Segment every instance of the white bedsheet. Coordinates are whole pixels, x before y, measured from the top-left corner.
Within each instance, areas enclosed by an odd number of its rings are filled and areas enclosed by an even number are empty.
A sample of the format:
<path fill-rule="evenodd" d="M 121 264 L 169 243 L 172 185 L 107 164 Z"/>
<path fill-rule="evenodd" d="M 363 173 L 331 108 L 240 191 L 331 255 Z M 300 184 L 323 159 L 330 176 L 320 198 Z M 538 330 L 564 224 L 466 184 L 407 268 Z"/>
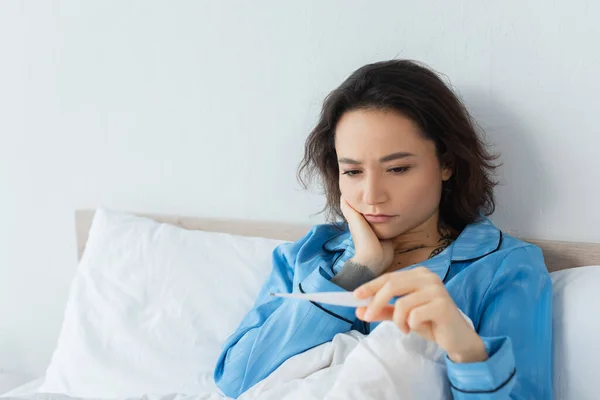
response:
<path fill-rule="evenodd" d="M 288 360 L 267 378 L 242 395 L 239 400 L 343 400 L 372 398 L 383 399 L 442 399 L 451 398 L 445 370 L 444 353 L 435 343 L 429 342 L 415 334 L 404 335 L 392 322 L 383 322 L 367 337 L 355 331 L 336 335 L 332 341 L 307 351 Z M 148 395 L 127 398 L 127 400 L 222 400 L 227 398 L 209 390 L 207 393 Z M 73 400 L 77 398 L 56 394 L 35 393 L 31 394 L 13 395 L 7 398 L 34 400 Z M 85 400 L 105 400 L 101 399 L 86 398 Z"/>
<path fill-rule="evenodd" d="M 371 398 L 384 399 L 442 399 L 451 398 L 450 391 L 446 376 L 445 352 L 434 343 L 430 342 L 415 334 L 404 335 L 392 322 L 383 322 L 367 337 L 355 331 L 337 335 L 333 341 L 322 345 L 290 359 L 266 379 L 244 394 L 240 399 L 245 400 L 266 399 L 297 400 L 347 400 Z"/>

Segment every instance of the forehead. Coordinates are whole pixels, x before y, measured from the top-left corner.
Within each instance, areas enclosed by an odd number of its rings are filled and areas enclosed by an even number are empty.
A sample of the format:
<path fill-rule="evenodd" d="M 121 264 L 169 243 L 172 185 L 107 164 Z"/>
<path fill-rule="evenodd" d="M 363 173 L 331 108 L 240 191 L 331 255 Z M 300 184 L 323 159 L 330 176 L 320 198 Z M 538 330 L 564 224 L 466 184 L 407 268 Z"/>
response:
<path fill-rule="evenodd" d="M 371 153 L 378 156 L 400 151 L 406 151 L 416 154 L 429 153 L 433 142 L 424 138 L 415 122 L 399 113 L 394 111 L 367 109 L 347 112 L 341 117 L 336 126 L 335 135 L 335 144 L 338 155 L 348 156 L 359 153 Z"/>

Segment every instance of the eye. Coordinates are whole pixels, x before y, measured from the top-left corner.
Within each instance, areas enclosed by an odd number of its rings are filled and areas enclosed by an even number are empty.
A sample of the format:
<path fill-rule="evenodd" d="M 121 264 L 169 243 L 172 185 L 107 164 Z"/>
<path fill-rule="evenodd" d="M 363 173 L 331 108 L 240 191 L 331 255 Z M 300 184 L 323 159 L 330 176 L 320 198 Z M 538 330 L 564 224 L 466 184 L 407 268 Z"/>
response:
<path fill-rule="evenodd" d="M 356 175 L 360 173 L 362 171 L 358 170 L 347 170 L 342 173 L 343 175 L 347 175 L 351 177 Z"/>
<path fill-rule="evenodd" d="M 401 174 L 406 172 L 411 168 L 409 167 L 397 167 L 393 168 L 391 168 L 387 171 L 397 174 Z"/>

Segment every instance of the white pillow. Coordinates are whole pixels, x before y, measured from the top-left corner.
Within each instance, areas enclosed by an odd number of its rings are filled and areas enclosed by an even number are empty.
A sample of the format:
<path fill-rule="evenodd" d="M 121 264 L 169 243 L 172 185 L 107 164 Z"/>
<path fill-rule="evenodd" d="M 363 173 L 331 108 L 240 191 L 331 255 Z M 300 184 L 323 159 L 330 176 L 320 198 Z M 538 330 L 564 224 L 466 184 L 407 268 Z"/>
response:
<path fill-rule="evenodd" d="M 256 298 L 263 282 L 271 270 L 272 250 L 283 241 L 201 231 L 193 231 L 122 213 L 99 209 L 95 215 L 86 248 L 71 288 L 59 340 L 40 392 L 60 393 L 72 396 L 101 398 L 138 396 L 147 393 L 205 393 L 218 391 L 213 379 L 213 371 L 222 343 L 235 329 Z"/>
<path fill-rule="evenodd" d="M 555 400 L 578 400 L 597 399 L 600 394 L 600 384 L 598 363 L 600 356 L 600 266 L 589 266 L 555 272 L 551 274 L 553 285 L 553 334 L 554 372 L 553 376 L 554 396 Z"/>

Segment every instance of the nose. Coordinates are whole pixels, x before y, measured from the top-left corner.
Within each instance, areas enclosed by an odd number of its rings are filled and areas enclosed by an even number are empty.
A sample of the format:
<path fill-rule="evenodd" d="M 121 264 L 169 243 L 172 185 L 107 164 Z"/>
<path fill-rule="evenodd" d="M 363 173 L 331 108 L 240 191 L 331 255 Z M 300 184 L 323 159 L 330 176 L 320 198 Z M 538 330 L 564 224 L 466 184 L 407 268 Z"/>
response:
<path fill-rule="evenodd" d="M 363 196 L 363 200 L 365 204 L 370 205 L 375 205 L 383 203 L 387 201 L 388 197 L 385 188 L 381 179 L 373 174 L 372 174 L 364 180 Z"/>

